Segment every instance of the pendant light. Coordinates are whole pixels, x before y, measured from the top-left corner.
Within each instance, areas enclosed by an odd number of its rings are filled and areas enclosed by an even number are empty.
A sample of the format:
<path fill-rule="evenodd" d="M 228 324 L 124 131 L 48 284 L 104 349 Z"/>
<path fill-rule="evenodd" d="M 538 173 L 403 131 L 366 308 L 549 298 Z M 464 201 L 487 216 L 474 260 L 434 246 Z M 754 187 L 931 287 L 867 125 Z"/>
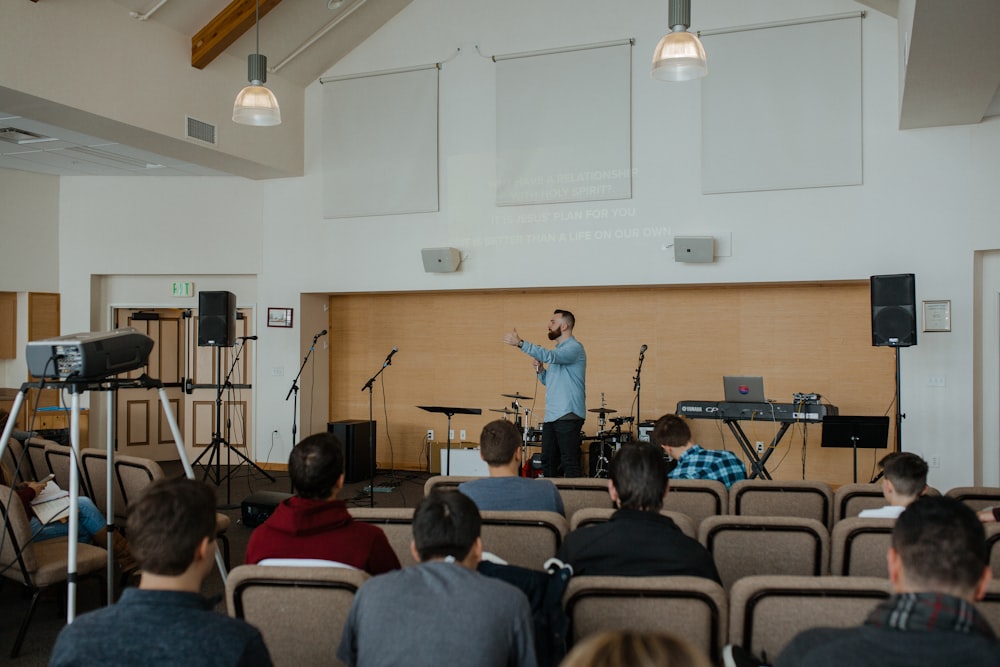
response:
<path fill-rule="evenodd" d="M 235 101 L 233 111 L 233 121 L 240 124 L 258 126 L 272 126 L 281 124 L 280 109 L 277 100 L 273 92 L 263 85 L 266 81 L 267 67 L 267 57 L 259 53 L 259 0 L 257 0 L 255 7 L 256 45 L 256 52 L 248 56 L 248 79 L 251 85 L 245 87 L 238 94 Z"/>
<path fill-rule="evenodd" d="M 687 30 L 690 25 L 690 0 L 669 0 L 668 18 L 671 31 L 661 39 L 654 52 L 651 70 L 651 76 L 656 79 L 666 81 L 685 81 L 703 77 L 708 74 L 705 51 L 698 37 Z"/>

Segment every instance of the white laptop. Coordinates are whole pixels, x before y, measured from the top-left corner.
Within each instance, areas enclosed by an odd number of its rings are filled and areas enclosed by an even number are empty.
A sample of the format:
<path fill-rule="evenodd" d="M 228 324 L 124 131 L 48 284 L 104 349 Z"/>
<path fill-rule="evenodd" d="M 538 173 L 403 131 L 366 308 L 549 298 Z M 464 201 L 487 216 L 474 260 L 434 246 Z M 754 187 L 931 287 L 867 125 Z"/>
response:
<path fill-rule="evenodd" d="M 762 376 L 723 376 L 725 402 L 763 403 L 767 402 L 764 392 Z"/>

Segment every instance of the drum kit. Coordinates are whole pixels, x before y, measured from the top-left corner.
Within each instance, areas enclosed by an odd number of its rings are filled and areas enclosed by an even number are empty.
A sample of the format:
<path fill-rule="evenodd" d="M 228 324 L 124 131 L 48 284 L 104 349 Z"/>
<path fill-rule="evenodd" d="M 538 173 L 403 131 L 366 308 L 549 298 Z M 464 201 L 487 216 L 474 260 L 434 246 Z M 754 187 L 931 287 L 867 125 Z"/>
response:
<path fill-rule="evenodd" d="M 590 441 L 590 476 L 607 478 L 608 465 L 613 454 L 624 444 L 632 442 L 632 427 L 635 417 L 606 417 L 615 414 L 619 411 L 606 407 L 603 392 L 601 398 L 601 407 L 587 410 L 598 415 L 599 430 L 595 436 L 590 437 L 581 432 L 581 441 Z M 537 467 L 527 454 L 528 445 L 541 445 L 542 431 L 530 425 L 532 410 L 526 406 L 522 406 L 522 402 L 534 401 L 534 397 L 514 393 L 500 395 L 512 400 L 508 407 L 488 409 L 489 411 L 503 414 L 505 420 L 509 420 L 510 416 L 514 415 L 514 423 L 522 434 L 523 444 L 523 458 L 526 476 L 534 476 L 538 471 L 532 469 Z M 628 424 L 627 430 L 621 429 L 624 424 Z M 611 427 L 606 429 L 610 421 Z"/>

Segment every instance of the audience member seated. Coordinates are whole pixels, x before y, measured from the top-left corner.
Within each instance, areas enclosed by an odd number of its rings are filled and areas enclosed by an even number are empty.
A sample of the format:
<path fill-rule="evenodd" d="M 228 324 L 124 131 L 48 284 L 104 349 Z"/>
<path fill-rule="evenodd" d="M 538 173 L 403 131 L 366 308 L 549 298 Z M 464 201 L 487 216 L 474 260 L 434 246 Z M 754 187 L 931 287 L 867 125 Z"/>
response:
<path fill-rule="evenodd" d="M 679 637 L 668 634 L 648 634 L 625 631 L 609 632 L 595 634 L 588 637 L 575 646 L 559 667 L 712 667 L 710 659 L 690 643 Z"/>
<path fill-rule="evenodd" d="M 289 475 L 296 495 L 281 502 L 267 520 L 255 529 L 248 542 L 245 564 L 256 564 L 265 559 L 320 559 L 349 565 L 375 575 L 399 568 L 400 564 L 383 531 L 377 526 L 352 520 L 345 502 L 336 498 L 344 483 L 344 449 L 335 435 L 328 433 L 317 433 L 306 438 L 293 448 L 289 457 Z"/>
<path fill-rule="evenodd" d="M 490 477 L 461 483 L 457 489 L 473 500 L 480 511 L 501 510 L 549 511 L 564 514 L 564 507 L 558 490 L 550 480 L 519 477 L 522 460 L 522 443 L 521 434 L 513 423 L 503 420 L 497 420 L 487 424 L 482 430 L 480 437 L 481 458 L 488 464 Z"/>
<path fill-rule="evenodd" d="M 213 603 L 199 594 L 203 582 L 215 565 L 216 541 L 216 500 L 214 490 L 202 482 L 180 478 L 154 482 L 128 509 L 127 528 L 134 555 L 141 569 L 139 588 L 126 588 L 117 604 L 79 616 L 59 633 L 49 664 L 53 667 L 84 665 L 142 665 L 146 667 L 183 665 L 240 666 L 272 665 L 269 653 L 258 630 L 241 620 L 230 618 L 213 610 Z"/>
<path fill-rule="evenodd" d="M 536 665 L 531 612 L 526 595 L 512 585 L 475 572 L 482 550 L 480 515 L 474 503 L 461 492 L 453 491 L 435 491 L 420 501 L 414 512 L 412 551 L 418 565 L 370 579 L 357 592 L 345 625 L 337 657 L 349 665 L 362 667 L 391 665 L 426 666 L 512 667 Z"/>
<path fill-rule="evenodd" d="M 685 419 L 675 414 L 668 414 L 663 416 L 655 423 L 652 435 L 652 441 L 661 447 L 669 456 L 677 461 L 677 465 L 668 475 L 675 479 L 707 479 L 720 481 L 728 488 L 738 481 L 746 479 L 746 471 L 743 462 L 734 454 L 726 450 L 706 450 L 693 442 L 690 428 Z"/>
<path fill-rule="evenodd" d="M 910 504 L 897 519 L 887 557 L 890 578 L 896 594 L 875 608 L 864 625 L 856 628 L 815 628 L 801 633 L 786 646 L 774 664 L 778 667 L 836 666 L 875 667 L 961 665 L 1000 666 L 1000 644 L 989 624 L 977 610 L 974 603 L 983 597 L 991 577 L 983 527 L 972 509 L 952 498 L 924 496 Z"/>
<path fill-rule="evenodd" d="M 654 445 L 640 442 L 623 446 L 612 459 L 609 468 L 609 494 L 613 503 L 618 509 L 607 522 L 581 527 L 567 535 L 557 557 L 573 567 L 575 575 L 610 575 L 643 576 L 687 575 L 704 577 L 721 583 L 711 554 L 697 541 L 685 535 L 672 519 L 659 513 L 669 488 L 662 449 Z"/>
<path fill-rule="evenodd" d="M 888 504 L 882 508 L 862 510 L 858 516 L 862 518 L 898 518 L 905 508 L 926 492 L 927 484 L 928 465 L 920 456 L 907 452 L 894 452 L 885 456 L 879 463 L 883 473 L 881 481 L 882 492 Z"/>

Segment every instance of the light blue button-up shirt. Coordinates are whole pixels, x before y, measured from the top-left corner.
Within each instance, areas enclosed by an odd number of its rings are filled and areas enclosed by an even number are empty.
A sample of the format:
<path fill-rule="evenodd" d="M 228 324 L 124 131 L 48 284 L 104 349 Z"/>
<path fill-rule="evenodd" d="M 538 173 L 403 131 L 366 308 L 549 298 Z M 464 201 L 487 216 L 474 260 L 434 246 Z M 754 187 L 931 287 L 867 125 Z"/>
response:
<path fill-rule="evenodd" d="M 523 340 L 521 351 L 549 366 L 539 375 L 539 379 L 546 388 L 545 422 L 555 421 L 570 414 L 582 419 L 586 417 L 585 385 L 586 365 L 586 355 L 583 345 L 572 336 L 556 344 L 555 348 L 551 350 Z"/>

